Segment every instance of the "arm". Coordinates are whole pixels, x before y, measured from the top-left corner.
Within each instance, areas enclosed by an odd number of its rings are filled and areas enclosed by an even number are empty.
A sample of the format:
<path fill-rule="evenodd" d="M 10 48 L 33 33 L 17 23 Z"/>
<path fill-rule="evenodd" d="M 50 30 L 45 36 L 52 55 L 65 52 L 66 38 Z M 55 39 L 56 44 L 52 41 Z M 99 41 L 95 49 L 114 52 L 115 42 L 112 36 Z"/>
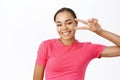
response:
<path fill-rule="evenodd" d="M 102 29 L 100 33 L 98 35 L 114 43 L 116 46 L 107 46 L 103 51 L 101 55 L 101 57 L 111 57 L 120 56 L 120 36 L 111 32 L 107 31 Z"/>
<path fill-rule="evenodd" d="M 107 46 L 103 51 L 101 55 L 101 57 L 111 57 L 120 56 L 120 36 L 118 35 L 103 29 L 101 27 L 99 24 L 97 19 L 91 18 L 93 19 L 90 19 L 87 21 L 82 20 L 78 19 L 74 19 L 78 22 L 80 22 L 86 25 L 87 26 L 79 27 L 74 28 L 76 29 L 85 30 L 89 30 L 93 32 L 106 39 L 114 43 L 116 45 L 114 46 Z"/>
<path fill-rule="evenodd" d="M 43 80 L 44 74 L 44 67 L 41 66 L 37 64 L 36 63 L 34 71 L 33 80 Z"/>

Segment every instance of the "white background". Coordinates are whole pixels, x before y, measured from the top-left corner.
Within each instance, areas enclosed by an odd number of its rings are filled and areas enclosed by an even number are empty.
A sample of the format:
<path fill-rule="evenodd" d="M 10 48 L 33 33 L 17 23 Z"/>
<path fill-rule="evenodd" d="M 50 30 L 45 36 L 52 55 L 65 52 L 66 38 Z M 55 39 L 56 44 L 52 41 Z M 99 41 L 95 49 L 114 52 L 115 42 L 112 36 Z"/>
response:
<path fill-rule="evenodd" d="M 54 23 L 53 18 L 55 12 L 62 7 L 68 7 L 73 9 L 76 13 L 78 17 L 78 18 L 86 20 L 93 17 L 98 19 L 102 27 L 103 28 L 110 31 L 120 35 L 120 1 L 118 0 L 42 0 L 0 0 L 0 80 L 32 80 L 35 61 L 36 60 L 37 50 L 40 43 L 44 40 L 53 38 L 57 38 L 59 37 L 56 31 L 56 27 Z M 108 58 L 94 59 L 89 65 L 86 72 L 85 80 L 120 80 L 120 57 L 117 57 L 113 58 Z M 77 33 L 76 38 L 80 41 L 90 41 L 90 42 L 102 44 L 107 45 L 114 45 L 114 44 L 108 41 L 89 31 L 77 31 Z"/>

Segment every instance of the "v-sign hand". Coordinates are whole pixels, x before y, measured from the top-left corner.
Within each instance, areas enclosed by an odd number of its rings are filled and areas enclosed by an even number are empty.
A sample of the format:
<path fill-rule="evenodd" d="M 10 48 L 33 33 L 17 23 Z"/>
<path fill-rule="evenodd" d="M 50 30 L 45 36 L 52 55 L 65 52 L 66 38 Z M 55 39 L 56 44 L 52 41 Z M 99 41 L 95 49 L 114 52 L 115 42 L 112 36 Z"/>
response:
<path fill-rule="evenodd" d="M 88 19 L 87 21 L 76 18 L 75 21 L 80 22 L 84 24 L 85 24 L 85 26 L 75 27 L 76 30 L 89 30 L 98 34 L 102 31 L 102 29 L 99 23 L 98 24 L 98 20 L 94 18 Z"/>

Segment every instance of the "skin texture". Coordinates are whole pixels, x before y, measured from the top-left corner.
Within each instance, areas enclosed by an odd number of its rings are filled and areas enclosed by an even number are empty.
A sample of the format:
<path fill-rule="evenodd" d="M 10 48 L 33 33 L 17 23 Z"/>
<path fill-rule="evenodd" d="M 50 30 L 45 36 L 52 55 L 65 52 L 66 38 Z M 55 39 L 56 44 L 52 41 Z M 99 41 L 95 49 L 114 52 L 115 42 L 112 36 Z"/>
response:
<path fill-rule="evenodd" d="M 70 44 L 74 43 L 75 39 L 75 34 L 76 30 L 74 29 L 77 25 L 74 19 L 74 18 L 69 12 L 65 11 L 66 12 L 62 12 L 58 14 L 57 13 L 56 20 L 57 31 L 60 36 L 60 39 L 59 40 L 65 45 L 72 45 Z"/>
<path fill-rule="evenodd" d="M 44 74 L 44 67 L 40 65 L 35 64 L 34 73 L 33 80 L 43 80 Z"/>
<path fill-rule="evenodd" d="M 120 36 L 111 32 L 108 31 L 101 28 L 100 24 L 99 24 L 97 19 L 93 18 L 87 20 L 87 21 L 75 18 L 77 19 L 74 19 L 74 18 L 69 12 L 65 11 L 63 12 L 58 13 L 56 17 L 56 21 L 55 21 L 57 28 L 56 26 L 57 31 L 60 36 L 59 40 L 65 45 L 67 46 L 72 44 L 73 42 L 74 44 L 75 38 L 75 34 L 76 30 L 90 30 L 90 31 L 95 33 L 104 38 L 114 43 L 116 45 L 114 46 L 106 46 L 106 47 L 103 51 L 101 55 L 101 57 L 113 57 L 120 56 Z M 37 65 L 36 63 L 34 73 L 33 80 L 43 80 L 44 72 L 44 67 L 40 66 L 42 65 Z M 79 27 L 77 26 L 78 22 L 80 22 L 84 24 L 86 26 L 81 26 Z"/>

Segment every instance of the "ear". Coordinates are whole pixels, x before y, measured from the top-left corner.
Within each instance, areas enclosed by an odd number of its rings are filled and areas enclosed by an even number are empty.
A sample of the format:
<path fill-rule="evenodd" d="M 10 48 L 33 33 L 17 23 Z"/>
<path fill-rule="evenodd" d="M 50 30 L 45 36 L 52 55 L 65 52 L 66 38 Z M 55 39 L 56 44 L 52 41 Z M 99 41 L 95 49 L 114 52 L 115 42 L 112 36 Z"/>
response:
<path fill-rule="evenodd" d="M 78 25 L 78 21 L 74 20 L 76 24 L 76 27 Z M 75 17 L 75 19 L 76 19 L 76 18 Z"/>
<path fill-rule="evenodd" d="M 75 19 L 75 21 L 77 27 L 78 23 Z"/>

